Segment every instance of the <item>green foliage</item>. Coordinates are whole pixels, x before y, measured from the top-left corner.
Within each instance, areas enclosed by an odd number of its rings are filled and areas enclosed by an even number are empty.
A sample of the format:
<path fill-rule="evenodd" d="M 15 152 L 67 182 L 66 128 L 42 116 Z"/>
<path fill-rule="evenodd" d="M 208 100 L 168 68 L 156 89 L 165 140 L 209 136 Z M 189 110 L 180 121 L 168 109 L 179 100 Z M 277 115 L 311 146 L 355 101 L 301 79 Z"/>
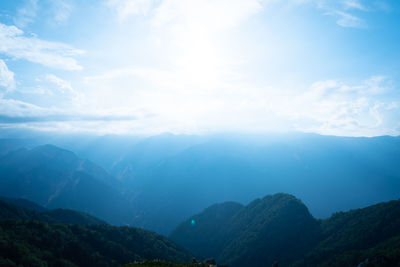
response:
<path fill-rule="evenodd" d="M 65 209 L 54 209 L 56 210 L 51 210 L 44 213 L 42 214 L 50 218 L 51 219 L 47 222 L 54 223 L 74 224 L 85 225 L 103 224 L 107 224 L 106 222 L 83 212 Z"/>
<path fill-rule="evenodd" d="M 143 262 L 133 263 L 124 265 L 123 267 L 140 267 L 138 266 L 147 267 L 209 267 L 209 265 L 208 264 L 196 263 L 184 263 L 178 264 L 169 262 L 161 261 L 145 261 Z"/>
<path fill-rule="evenodd" d="M 284 194 L 276 194 L 271 196 L 267 196 L 262 199 L 258 199 L 252 202 L 244 209 L 240 211 L 232 217 L 232 221 L 226 233 L 228 240 L 222 252 L 217 258 L 218 261 L 233 266 L 271 266 L 276 260 L 282 264 L 286 264 L 295 258 L 300 256 L 315 244 L 320 239 L 320 227 L 318 223 L 311 215 L 305 206 L 301 201 L 290 195 Z"/>
<path fill-rule="evenodd" d="M 200 214 L 193 217 L 179 226 L 171 235 L 171 239 L 189 249 L 195 248 L 194 252 L 203 257 L 215 257 L 219 263 L 227 264 L 231 266 L 271 266 L 277 259 L 281 262 L 287 262 L 307 251 L 313 245 L 319 240 L 321 231 L 319 223 L 312 217 L 305 206 L 295 197 L 285 194 L 277 194 L 256 200 L 245 207 L 240 206 L 230 207 L 229 212 L 220 212 L 223 208 L 228 209 L 227 203 L 212 206 Z M 191 219 L 198 221 L 194 227 L 189 227 Z"/>
<path fill-rule="evenodd" d="M 34 267 L 61 266 L 117 266 L 131 262 L 155 259 L 160 259 L 172 262 L 186 262 L 193 256 L 166 238 L 152 232 L 130 227 L 119 227 L 107 225 L 105 222 L 85 213 L 71 210 L 60 209 L 52 210 L 41 209 L 28 201 L 5 199 L 6 201 L 0 200 L 0 266 L 30 266 Z M 23 207 L 34 207 L 32 211 Z M 16 204 L 22 207 L 13 205 L 8 202 Z"/>
<path fill-rule="evenodd" d="M 382 203 L 365 208 L 344 212 L 336 213 L 332 217 L 321 222 L 324 239 L 316 246 L 300 261 L 295 264 L 298 266 L 345 266 L 351 264 L 355 266 L 369 258 L 369 263 L 364 266 L 397 266 L 400 262 L 400 201 L 391 201 L 386 203 Z M 379 260 L 379 263 L 372 263 Z"/>
<path fill-rule="evenodd" d="M 9 219 L 32 220 L 36 220 L 43 221 L 49 223 L 79 224 L 83 225 L 100 224 L 106 224 L 106 222 L 82 212 L 72 210 L 62 209 L 49 210 L 43 209 L 40 213 L 36 207 L 35 210 L 30 210 L 10 203 L 15 203 L 14 199 L 7 199 L 5 200 L 0 200 L 0 219 Z"/>
<path fill-rule="evenodd" d="M 47 209 L 33 202 L 29 201 L 25 199 L 19 198 L 8 198 L 0 196 L 0 200 L 2 200 L 12 205 L 19 207 L 24 208 L 28 210 L 40 212 L 44 212 L 48 211 Z"/>
<path fill-rule="evenodd" d="M 173 262 L 182 262 L 190 260 L 192 256 L 166 238 L 152 232 L 130 227 L 118 227 L 106 225 L 74 225 L 52 224 L 31 220 L 2 220 L 0 224 L 0 264 L 7 265 L 7 263 L 25 266 L 117 266 L 131 262 L 155 259 L 161 259 Z"/>
<path fill-rule="evenodd" d="M 222 223 L 217 227 L 187 227 L 191 221 L 186 221 L 175 230 L 171 236 L 175 241 L 189 249 L 195 247 L 197 252 L 212 251 L 216 254 L 200 254 L 199 256 L 216 258 L 218 262 L 234 266 L 271 266 L 274 261 L 278 261 L 280 266 L 318 266 L 325 267 L 358 266 L 361 262 L 363 267 L 378 267 L 400 266 L 400 200 L 377 204 L 366 208 L 337 213 L 328 219 L 317 221 L 308 213 L 307 208 L 297 199 L 292 196 L 284 194 L 276 194 L 252 202 L 232 215 L 226 217 L 227 221 Z M 212 206 L 202 213 L 192 217 L 191 219 L 218 221 L 215 217 L 217 213 L 211 212 L 216 206 Z M 200 246 L 207 246 L 202 251 Z M 215 238 L 221 239 L 215 243 Z M 207 241 L 210 236 L 214 238 Z"/>
<path fill-rule="evenodd" d="M 232 216 L 236 214 L 239 210 L 243 208 L 244 206 L 238 203 L 232 202 L 227 202 L 219 204 L 215 204 L 206 209 L 202 212 L 194 216 L 182 223 L 168 236 L 174 241 L 188 249 L 197 255 L 201 256 L 204 258 L 213 257 L 219 253 L 224 244 L 224 233 Z"/>

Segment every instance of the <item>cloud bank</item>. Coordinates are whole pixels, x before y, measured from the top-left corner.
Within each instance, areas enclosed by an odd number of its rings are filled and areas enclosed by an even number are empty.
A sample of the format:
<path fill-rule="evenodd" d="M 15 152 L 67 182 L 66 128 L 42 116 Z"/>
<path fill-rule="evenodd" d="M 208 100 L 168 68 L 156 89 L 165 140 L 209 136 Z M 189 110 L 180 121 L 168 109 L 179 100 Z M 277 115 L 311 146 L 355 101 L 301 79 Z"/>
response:
<path fill-rule="evenodd" d="M 372 2 L 359 0 L 138 0 L 107 0 L 98 5 L 63 0 L 43 2 L 29 0 L 16 8 L 12 25 L 0 23 L 0 127 L 23 127 L 41 130 L 86 131 L 101 133 L 133 133 L 156 134 L 163 132 L 184 133 L 293 131 L 304 131 L 338 135 L 369 136 L 386 134 L 395 135 L 400 133 L 399 116 L 399 94 L 396 90 L 398 76 L 387 68 L 376 68 L 372 65 L 389 66 L 379 54 L 388 43 L 382 40 L 369 45 L 365 36 L 380 33 L 373 26 L 371 18 L 378 9 L 388 13 L 389 8 Z M 72 42 L 45 41 L 57 39 L 52 32 L 56 27 L 75 30 L 75 34 L 69 33 Z M 88 19 L 73 15 L 85 7 Z M 374 64 L 368 65 L 364 58 L 370 59 Z M 39 38 L 34 32 L 40 33 L 47 38 Z M 51 15 L 41 18 L 45 11 Z M 85 30 L 85 37 L 77 28 Z M 30 66 L 41 65 L 37 70 Z"/>
<path fill-rule="evenodd" d="M 73 57 L 84 53 L 85 52 L 62 43 L 46 41 L 33 36 L 25 36 L 22 30 L 14 26 L 9 26 L 0 23 L 0 53 L 8 56 L 14 59 L 23 59 L 49 67 L 57 69 L 68 70 L 82 70 L 82 67 Z"/>
<path fill-rule="evenodd" d="M 14 78 L 14 73 L 8 69 L 8 68 L 5 62 L 3 62 L 5 61 L 0 59 L 0 98 L 2 97 L 4 93 L 14 90 L 16 85 Z"/>

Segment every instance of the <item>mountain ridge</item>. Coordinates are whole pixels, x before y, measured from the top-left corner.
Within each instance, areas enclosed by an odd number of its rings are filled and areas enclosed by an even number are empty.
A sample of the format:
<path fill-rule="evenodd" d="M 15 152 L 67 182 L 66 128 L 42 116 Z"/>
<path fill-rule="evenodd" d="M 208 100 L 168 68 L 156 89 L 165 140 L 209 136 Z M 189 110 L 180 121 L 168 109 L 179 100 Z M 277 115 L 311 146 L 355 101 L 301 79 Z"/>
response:
<path fill-rule="evenodd" d="M 129 212 L 131 208 L 117 187 L 113 177 L 100 167 L 88 161 L 78 158 L 73 152 L 50 145 L 43 145 L 31 149 L 21 148 L 10 152 L 0 158 L 0 194 L 12 198 L 24 198 L 35 202 L 47 208 L 66 208 L 80 210 L 97 216 L 109 222 L 116 224 L 129 223 Z"/>
<path fill-rule="evenodd" d="M 254 267 L 269 266 L 278 261 L 280 266 L 356 266 L 365 261 L 371 264 L 366 266 L 397 266 L 400 262 L 400 200 L 395 200 L 345 212 L 339 212 L 324 220 L 317 220 L 309 213 L 307 207 L 298 199 L 288 194 L 279 193 L 254 200 L 246 206 L 237 210 L 235 214 L 226 217 L 227 222 L 220 225 L 221 229 L 191 226 L 191 221 L 200 218 L 215 222 L 214 218 L 207 208 L 202 212 L 191 217 L 182 223 L 173 231 L 169 237 L 201 258 L 215 257 L 219 264 L 226 264 L 233 267 L 245 266 Z M 209 237 L 214 235 L 225 240 L 216 244 L 212 239 L 205 240 L 200 237 Z"/>
<path fill-rule="evenodd" d="M 370 138 L 323 136 L 315 134 L 250 135 L 231 135 L 184 136 L 167 134 L 149 138 L 108 136 L 100 137 L 74 135 L 44 136 L 31 142 L 25 141 L 20 144 L 15 140 L 10 144 L 0 139 L 0 151 L 4 146 L 5 152 L 23 146 L 31 147 L 37 144 L 52 143 L 59 146 L 63 145 L 81 157 L 103 163 L 101 172 L 93 171 L 86 165 L 82 163 L 83 170 L 75 166 L 72 173 L 65 174 L 63 179 L 78 181 L 78 190 L 72 181 L 66 184 L 58 183 L 50 188 L 48 193 L 30 196 L 26 192 L 10 195 L 11 192 L 20 190 L 17 184 L 9 184 L 10 190 L 4 190 L 1 194 L 16 197 L 28 198 L 51 208 L 72 208 L 88 212 L 114 224 L 129 224 L 167 234 L 171 232 L 181 221 L 215 203 L 230 200 L 246 204 L 258 197 L 279 192 L 287 192 L 300 198 L 307 206 L 312 214 L 318 218 L 327 218 L 334 212 L 369 206 L 375 203 L 400 198 L 400 168 L 398 164 L 400 160 L 400 138 L 387 136 Z M 111 181 L 116 184 L 102 183 L 92 196 L 85 195 L 83 188 L 96 188 L 99 181 Z M 89 199 L 101 197 L 103 199 L 110 195 L 110 201 L 98 205 Z M 87 199 L 90 206 L 86 207 L 72 199 Z M 64 191 L 67 195 L 76 194 L 73 198 L 58 197 Z M 19 164 L 14 167 L 17 171 L 27 161 L 19 160 Z M 16 173 L 20 178 L 28 180 L 27 173 Z M 31 185 L 22 187 L 27 190 L 40 191 Z M 103 179 L 102 171 L 115 178 Z M 5 179 L 7 175 L 0 171 L 0 176 Z M 110 203 L 118 203 L 118 206 L 111 207 Z M 49 204 L 45 202 L 54 194 Z M 46 194 L 46 200 L 38 200 Z M 107 216 L 105 210 L 109 210 L 111 215 Z M 43 172 L 41 176 L 52 175 Z M 6 187 L 3 182 L 0 191 Z M 31 177 L 41 178 L 36 174 Z"/>
<path fill-rule="evenodd" d="M 41 212 L 15 206 L 0 199 L 0 266 L 52 266 L 56 267 L 63 266 L 120 266 L 131 262 L 160 259 L 173 262 L 187 262 L 192 258 L 191 254 L 165 237 L 152 232 L 137 228 L 122 226 L 111 226 L 100 220 L 83 213 L 71 210 L 56 210 Z"/>

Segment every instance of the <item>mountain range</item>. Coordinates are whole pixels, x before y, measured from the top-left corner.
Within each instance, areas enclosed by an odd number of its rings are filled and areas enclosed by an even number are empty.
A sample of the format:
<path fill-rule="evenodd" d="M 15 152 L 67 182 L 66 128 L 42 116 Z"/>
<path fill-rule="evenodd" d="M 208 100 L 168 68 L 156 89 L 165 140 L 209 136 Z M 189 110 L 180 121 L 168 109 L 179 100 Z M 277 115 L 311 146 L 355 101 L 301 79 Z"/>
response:
<path fill-rule="evenodd" d="M 321 220 L 315 219 L 301 201 L 293 196 L 281 193 L 254 200 L 246 206 L 231 202 L 227 202 L 213 205 L 182 223 L 171 233 L 170 238 L 202 258 L 215 257 L 218 263 L 225 264 L 232 267 L 241 266 L 253 267 L 270 266 L 277 262 L 281 266 L 400 266 L 400 200 L 381 203 L 361 209 L 336 213 L 327 219 Z"/>
<path fill-rule="evenodd" d="M 22 198 L 31 200 L 47 208 L 65 208 L 81 210 L 97 216 L 113 224 L 119 224 L 128 223 L 129 206 L 123 197 L 118 187 L 118 181 L 100 167 L 86 160 L 81 160 L 72 152 L 50 145 L 43 145 L 31 149 L 21 148 L 8 153 L 0 159 L 0 195 L 12 198 Z"/>
<path fill-rule="evenodd" d="M 192 258 L 191 254 L 166 238 L 155 233 L 137 228 L 110 226 L 103 221 L 84 213 L 71 210 L 49 210 L 34 203 L 24 200 L 7 198 L 0 201 L 0 266 L 52 266 L 56 267 L 63 266 L 118 266 L 132 262 L 139 262 L 147 260 L 161 260 L 173 262 L 187 262 Z"/>
<path fill-rule="evenodd" d="M 49 208 L 69 208 L 86 212 L 112 224 L 137 226 L 167 235 L 183 220 L 213 204 L 230 200 L 245 204 L 264 195 L 285 192 L 295 195 L 305 203 L 315 218 L 326 218 L 335 212 L 364 207 L 400 197 L 400 138 L 387 136 L 370 138 L 340 137 L 293 133 L 278 135 L 208 135 L 203 136 L 166 134 L 152 137 L 88 136 L 44 136 L 27 139 L 0 139 L 0 194 L 8 197 L 29 199 Z"/>
<path fill-rule="evenodd" d="M 254 200 L 245 206 L 234 202 L 227 202 L 213 205 L 183 222 L 171 233 L 169 239 L 149 231 L 127 226 L 115 227 L 85 213 L 72 210 L 49 210 L 27 200 L 4 198 L 0 202 L 0 266 L 119 266 L 124 263 L 128 266 L 209 266 L 205 264 L 184 264 L 196 256 L 198 262 L 215 257 L 218 266 L 245 266 L 251 267 L 279 265 L 296 267 L 307 266 L 364 266 L 385 267 L 400 266 L 400 200 L 381 203 L 360 209 L 337 213 L 326 219 L 315 219 L 301 201 L 292 195 L 280 193 Z"/>

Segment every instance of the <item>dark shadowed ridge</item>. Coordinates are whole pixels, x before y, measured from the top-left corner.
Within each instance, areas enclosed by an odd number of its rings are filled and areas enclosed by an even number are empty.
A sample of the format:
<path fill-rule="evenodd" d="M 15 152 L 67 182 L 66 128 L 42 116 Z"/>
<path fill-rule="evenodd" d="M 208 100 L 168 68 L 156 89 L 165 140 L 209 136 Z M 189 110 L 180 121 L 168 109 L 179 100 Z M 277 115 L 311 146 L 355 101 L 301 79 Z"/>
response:
<path fill-rule="evenodd" d="M 202 256 L 204 258 L 211 257 L 219 254 L 224 242 L 223 236 L 226 229 L 232 216 L 236 214 L 240 210 L 244 208 L 242 204 L 231 202 L 224 202 L 226 203 L 214 204 L 200 213 L 191 217 L 182 223 L 171 233 L 169 237 L 176 242 L 193 252 L 194 254 Z"/>
<path fill-rule="evenodd" d="M 284 194 L 275 194 L 254 201 L 245 207 L 240 209 L 218 228 L 214 227 L 187 227 L 192 219 L 199 218 L 215 221 L 214 213 L 210 212 L 214 206 L 182 223 L 170 236 L 173 240 L 191 250 L 201 257 L 216 257 L 218 264 L 226 264 L 230 266 L 245 266 L 252 267 L 271 266 L 275 262 L 279 262 L 279 266 L 333 266 L 337 267 L 348 266 L 400 266 L 400 200 L 381 203 L 361 209 L 352 210 L 348 212 L 339 212 L 324 220 L 315 220 L 301 201 L 290 195 Z M 223 242 L 211 242 L 214 237 L 222 238 Z M 206 241 L 201 235 L 210 239 Z"/>
<path fill-rule="evenodd" d="M 233 204 L 222 204 L 212 206 L 179 226 L 171 235 L 171 239 L 189 249 L 194 248 L 193 252 L 202 257 L 215 257 L 219 263 L 227 264 L 231 266 L 268 266 L 277 260 L 287 262 L 303 253 L 317 242 L 321 232 L 319 223 L 314 219 L 301 201 L 290 195 L 284 194 L 277 194 L 258 199 L 243 207 L 238 204 L 234 204 L 234 208 L 228 207 Z M 216 211 L 226 208 L 230 210 L 223 219 L 217 217 L 222 213 Z M 198 221 L 194 226 L 188 227 L 193 219 Z M 214 222 L 219 225 L 209 225 L 208 221 Z"/>
<path fill-rule="evenodd" d="M 322 221 L 321 225 L 323 233 L 323 240 L 295 264 L 295 266 L 306 266 L 312 263 L 317 266 L 358 266 L 359 263 L 364 262 L 364 266 L 400 266 L 400 200 L 397 200 L 378 204 L 361 209 L 357 209 L 346 212 L 339 212 L 327 219 Z"/>
<path fill-rule="evenodd" d="M 0 195 L 0 200 L 2 200 L 6 202 L 15 206 L 24 208 L 30 210 L 40 212 L 44 212 L 49 210 L 31 201 L 25 199 L 19 198 L 11 198 L 1 197 Z"/>
<path fill-rule="evenodd" d="M 49 210 L 44 208 L 29 201 L 25 200 L 18 199 L 18 200 L 8 198 L 5 200 L 0 200 L 0 220 L 10 219 L 19 220 L 36 220 L 54 224 L 62 223 L 63 224 L 75 224 L 84 225 L 107 224 L 106 222 L 83 212 L 76 211 L 72 210 L 61 209 Z M 30 203 L 30 205 L 26 205 L 26 203 Z"/>
<path fill-rule="evenodd" d="M 42 213 L 15 206 L 4 201 L 0 200 L 0 266 L 108 266 L 118 266 L 132 262 L 158 259 L 177 263 L 190 261 L 192 255 L 168 239 L 155 233 L 137 228 L 111 226 L 98 219 L 83 213 L 70 210 L 55 210 Z"/>

